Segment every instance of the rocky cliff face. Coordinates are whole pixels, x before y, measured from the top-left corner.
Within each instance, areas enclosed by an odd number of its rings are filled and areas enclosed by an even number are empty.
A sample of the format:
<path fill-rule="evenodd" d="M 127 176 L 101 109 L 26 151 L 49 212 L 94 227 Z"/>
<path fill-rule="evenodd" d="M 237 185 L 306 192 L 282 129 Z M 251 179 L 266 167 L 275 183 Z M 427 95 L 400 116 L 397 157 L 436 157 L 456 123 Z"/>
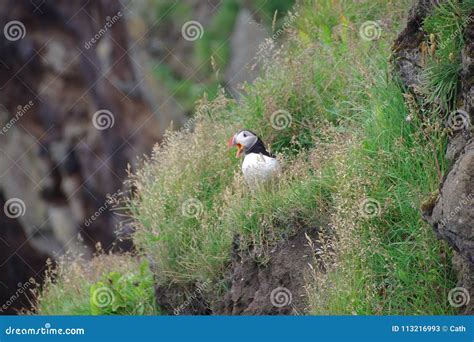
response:
<path fill-rule="evenodd" d="M 441 184 L 438 199 L 425 213 L 425 217 L 440 238 L 446 240 L 455 252 L 454 263 L 459 275 L 458 286 L 468 290 L 470 298 L 474 298 L 474 141 L 472 133 L 472 126 L 474 115 L 474 21 L 470 20 L 467 25 L 465 32 L 459 33 L 464 35 L 465 43 L 462 53 L 462 70 L 459 76 L 460 89 L 457 101 L 457 111 L 453 113 L 446 113 L 449 120 L 456 120 L 455 129 L 450 132 L 446 158 L 452 165 Z M 421 46 L 425 36 L 422 25 L 424 20 L 440 2 L 425 0 L 419 0 L 412 9 L 408 21 L 407 28 L 401 33 L 394 46 L 395 64 L 405 86 L 417 96 L 417 89 L 420 85 L 423 68 Z M 474 302 L 472 299 L 465 308 L 465 313 L 474 313 Z"/>
<path fill-rule="evenodd" d="M 17 220 L 0 215 L 0 272 L 1 276 L 0 285 L 0 314 L 14 314 L 21 309 L 30 307 L 33 296 L 31 290 L 36 289 L 36 284 L 41 283 L 43 276 L 42 271 L 46 266 L 47 254 L 39 252 L 30 244 L 21 226 Z M 6 202 L 0 193 L 0 204 L 3 208 Z"/>
<path fill-rule="evenodd" d="M 9 290 L 15 292 L 17 282 L 41 271 L 44 266 L 44 254 L 55 255 L 70 250 L 88 255 L 99 242 L 106 250 L 117 247 L 126 249 L 130 246 L 117 240 L 116 227 L 119 220 L 109 209 L 109 195 L 115 199 L 122 190 L 128 164 L 134 164 L 136 157 L 149 152 L 167 125 L 157 107 L 152 104 L 140 68 L 129 42 L 124 9 L 115 1 L 14 1 L 2 0 L 0 8 L 0 27 L 5 28 L 0 44 L 0 189 L 9 205 L 0 210 L 4 224 L 12 239 L 7 244 L 29 247 L 29 257 L 23 260 L 29 265 L 20 266 L 18 258 L 11 258 L 18 250 L 6 249 L 11 255 L 1 255 L 2 279 L 14 287 Z M 5 279 L 3 269 L 16 270 L 13 278 Z"/>
<path fill-rule="evenodd" d="M 222 315 L 282 315 L 297 314 L 303 312 L 307 306 L 307 294 L 305 289 L 306 281 L 305 277 L 316 268 L 316 248 L 319 248 L 320 229 L 315 227 L 307 229 L 301 228 L 296 234 L 272 249 L 269 253 L 269 263 L 258 263 L 258 257 L 260 252 L 253 247 L 248 250 L 239 248 L 238 237 L 235 241 L 233 248 L 231 269 L 228 279 L 230 287 L 223 300 L 215 305 L 214 313 Z"/>

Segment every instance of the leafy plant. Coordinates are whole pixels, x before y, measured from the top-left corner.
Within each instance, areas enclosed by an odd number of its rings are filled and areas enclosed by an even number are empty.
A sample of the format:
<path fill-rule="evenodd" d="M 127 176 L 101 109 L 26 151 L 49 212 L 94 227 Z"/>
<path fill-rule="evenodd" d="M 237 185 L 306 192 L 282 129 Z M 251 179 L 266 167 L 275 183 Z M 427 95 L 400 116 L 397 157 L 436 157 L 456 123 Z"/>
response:
<path fill-rule="evenodd" d="M 57 314 L 70 315 L 141 314 L 147 315 L 158 314 L 159 310 L 155 303 L 153 274 L 150 270 L 147 262 L 129 254 L 118 255 L 106 254 L 100 254 L 89 260 L 78 258 L 73 260 L 67 259 L 58 260 L 55 268 L 51 267 L 47 274 L 44 286 L 39 295 L 36 306 L 37 313 L 43 315 Z"/>
<path fill-rule="evenodd" d="M 154 284 L 153 277 L 149 269 L 148 262 L 143 261 L 139 266 L 138 273 L 124 274 L 115 271 L 103 276 L 101 280 L 94 284 L 90 288 L 90 309 L 92 315 L 111 315 L 115 314 L 128 315 L 135 315 L 154 314 L 156 310 L 154 295 Z"/>

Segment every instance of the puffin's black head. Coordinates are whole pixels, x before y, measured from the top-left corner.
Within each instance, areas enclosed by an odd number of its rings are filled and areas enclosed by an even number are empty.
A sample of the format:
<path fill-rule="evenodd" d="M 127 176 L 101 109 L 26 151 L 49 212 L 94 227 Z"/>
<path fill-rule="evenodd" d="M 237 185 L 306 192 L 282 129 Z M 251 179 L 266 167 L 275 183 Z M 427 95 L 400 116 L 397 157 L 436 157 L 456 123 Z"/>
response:
<path fill-rule="evenodd" d="M 268 156 L 272 156 L 266 149 L 263 142 L 256 134 L 251 131 L 247 130 L 242 130 L 238 132 L 229 140 L 228 145 L 229 149 L 230 148 L 236 145 L 238 150 L 236 156 L 239 157 L 242 153 L 246 154 L 253 153 L 261 153 Z"/>

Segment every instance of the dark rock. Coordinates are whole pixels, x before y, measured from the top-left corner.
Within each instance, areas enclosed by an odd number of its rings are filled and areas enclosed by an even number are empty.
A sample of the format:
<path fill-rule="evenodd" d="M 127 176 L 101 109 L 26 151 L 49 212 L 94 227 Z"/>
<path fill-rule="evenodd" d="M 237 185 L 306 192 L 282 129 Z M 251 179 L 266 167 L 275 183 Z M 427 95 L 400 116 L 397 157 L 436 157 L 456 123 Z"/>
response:
<path fill-rule="evenodd" d="M 433 225 L 435 231 L 439 237 L 447 241 L 451 247 L 455 250 L 456 255 L 454 265 L 458 272 L 458 286 L 465 288 L 470 293 L 470 297 L 474 299 L 474 188 L 474 141 L 471 141 L 464 149 L 444 181 L 441 187 L 439 198 L 430 217 L 428 217 L 428 222 Z M 474 313 L 474 307 L 472 303 L 468 303 L 468 307 L 465 308 L 466 313 Z"/>
<path fill-rule="evenodd" d="M 303 229 L 287 239 L 282 241 L 270 251 L 263 252 L 260 248 L 241 248 L 240 243 L 240 236 L 235 236 L 232 251 L 232 260 L 229 266 L 229 274 L 225 280 L 228 290 L 221 293 L 209 293 L 217 287 L 208 281 L 202 281 L 185 287 L 172 284 L 158 286 L 155 291 L 158 305 L 163 313 L 175 315 L 280 315 L 297 314 L 303 312 L 307 306 L 305 284 L 305 277 L 313 272 L 315 261 L 315 250 L 318 246 L 319 228 Z"/>
<path fill-rule="evenodd" d="M 115 231 L 118 218 L 106 206 L 107 196 L 125 190 L 124 184 L 128 163 L 133 167 L 137 156 L 151 151 L 152 146 L 160 140 L 163 129 L 143 89 L 139 87 L 143 80 L 136 72 L 129 48 L 126 19 L 120 3 L 107 0 L 93 1 L 42 1 L 37 9 L 30 1 L 17 1 L 3 0 L 0 12 L 0 27 L 12 20 L 20 20 L 26 27 L 25 38 L 12 42 L 4 38 L 0 42 L 0 102 L 9 113 L 0 123 L 0 128 L 9 127 L 0 134 L 0 156 L 0 187 L 6 198 L 17 197 L 25 202 L 28 211 L 19 221 L 27 236 L 37 248 L 61 254 L 69 249 L 86 254 L 85 249 L 75 247 L 83 242 L 76 237 L 80 234 L 90 253 L 99 242 L 106 251 L 119 243 Z M 37 243 L 37 237 L 42 235 L 53 237 L 49 243 Z M 89 224 L 88 220 L 102 208 L 99 215 Z M 123 89 L 135 89 L 132 93 Z M 105 123 L 102 130 L 96 128 Z"/>
<path fill-rule="evenodd" d="M 36 4 L 28 0 L 0 0 L 0 28 L 14 20 L 19 20 L 25 27 L 24 38 L 14 41 L 0 38 L 0 188 L 6 199 L 19 198 L 25 203 L 26 211 L 15 223 L 17 232 L 6 236 L 6 243 L 15 246 L 18 238 L 29 241 L 31 256 L 43 253 L 61 254 L 67 251 L 90 254 L 99 242 L 105 251 L 130 248 L 130 242 L 117 239 L 116 226 L 121 219 L 110 210 L 106 197 L 124 191 L 128 164 L 133 168 L 138 156 L 150 152 L 153 145 L 161 139 L 161 134 L 170 121 L 160 120 L 158 108 L 146 100 L 154 96 L 145 93 L 143 75 L 138 74 L 130 47 L 125 11 L 119 2 L 107 0 L 87 1 L 44 0 Z M 17 277 L 23 278 L 23 262 L 9 249 L 12 253 L 10 270 L 18 268 L 18 276 L 13 272 L 2 273 L 1 281 L 17 283 Z"/>
<path fill-rule="evenodd" d="M 35 283 L 40 283 L 43 278 L 48 255 L 37 251 L 29 242 L 18 220 L 5 216 L 3 208 L 5 204 L 5 198 L 0 194 L 0 228 L 0 272 L 1 276 L 0 285 L 0 315 L 14 314 L 26 308 L 31 309 L 33 299 L 33 295 L 30 290 L 36 289 Z M 35 280 L 34 284 L 31 280 L 31 277 Z"/>
<path fill-rule="evenodd" d="M 204 298 L 203 292 L 204 293 L 211 283 L 205 281 L 186 287 L 170 284 L 167 286 L 157 286 L 155 293 L 158 306 L 162 312 L 171 315 L 208 315 L 212 314 L 209 304 Z"/>
<path fill-rule="evenodd" d="M 420 79 L 422 67 L 421 54 L 421 44 L 423 41 L 425 33 L 422 29 L 422 24 L 425 17 L 431 12 L 433 5 L 433 0 L 420 0 L 414 5 L 410 11 L 407 22 L 407 26 L 400 34 L 393 45 L 394 57 L 394 63 L 403 84 L 407 89 L 414 88 L 420 84 Z"/>
<path fill-rule="evenodd" d="M 213 309 L 213 314 L 238 315 L 286 315 L 301 312 L 306 308 L 305 275 L 308 275 L 312 268 L 315 260 L 314 248 L 317 244 L 310 246 L 308 239 L 317 240 L 319 228 L 303 229 L 287 240 L 282 242 L 269 253 L 267 261 L 260 261 L 261 252 L 253 248 L 249 250 L 241 250 L 237 239 L 234 244 L 231 271 L 229 279 L 230 290 L 225 296 L 222 302 L 216 302 Z"/>
<path fill-rule="evenodd" d="M 462 256 L 469 262 L 474 263 L 474 157 L 474 142 L 471 142 L 464 150 L 447 176 L 441 187 L 439 199 L 434 208 L 429 221 L 433 226 L 437 235 L 448 241 L 451 246 Z"/>

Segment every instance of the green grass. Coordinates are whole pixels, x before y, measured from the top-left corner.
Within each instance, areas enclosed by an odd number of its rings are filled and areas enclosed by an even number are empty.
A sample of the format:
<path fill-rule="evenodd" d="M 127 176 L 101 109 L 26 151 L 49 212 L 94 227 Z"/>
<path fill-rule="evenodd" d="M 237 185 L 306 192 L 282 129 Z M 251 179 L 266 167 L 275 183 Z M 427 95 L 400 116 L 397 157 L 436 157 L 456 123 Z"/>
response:
<path fill-rule="evenodd" d="M 458 77 L 461 70 L 461 51 L 464 44 L 464 37 L 463 32 L 468 23 L 468 20 L 473 3 L 469 1 L 462 3 L 456 0 L 450 0 L 435 7 L 433 14 L 424 21 L 424 28 L 427 33 L 425 57 L 427 65 L 425 69 L 425 74 L 426 82 L 424 91 L 427 95 L 427 103 L 437 103 L 441 110 L 448 111 L 455 109 L 455 99 L 457 98 L 458 82 Z"/>
<path fill-rule="evenodd" d="M 164 141 L 130 178 L 129 184 L 134 190 L 126 205 L 135 222 L 136 230 L 133 238 L 138 251 L 152 262 L 156 283 L 166 286 L 187 286 L 201 282 L 210 283 L 202 295 L 210 301 L 225 288 L 225 279 L 230 262 L 232 241 L 238 233 L 244 245 L 252 245 L 260 251 L 257 261 L 264 266 L 271 256 L 268 252 L 278 243 L 305 228 L 329 226 L 314 264 L 321 263 L 325 271 L 307 275 L 308 314 L 454 314 L 446 298 L 455 281 L 449 248 L 435 237 L 431 227 L 422 220 L 420 207 L 436 192 L 446 169 L 444 158 L 446 139 L 440 115 L 427 115 L 425 105 L 421 105 L 389 74 L 392 41 L 403 28 L 411 1 L 374 1 L 358 3 L 336 0 L 304 1 L 296 9 L 298 15 L 283 49 L 273 51 L 265 61 L 260 77 L 252 85 L 247 85 L 239 103 L 219 91 L 211 102 L 203 99 L 196 110 L 195 129 L 168 133 Z M 283 166 L 283 173 L 278 184 L 250 191 L 242 179 L 239 160 L 226 149 L 226 141 L 241 127 L 253 130 L 278 154 Z M 438 90 L 446 103 L 453 103 L 453 70 L 426 79 L 423 87 Z M 379 40 L 365 41 L 359 34 L 359 28 L 365 21 L 377 21 L 381 31 Z M 434 23 L 460 20 L 457 15 L 449 20 L 441 8 L 425 22 L 426 29 L 439 30 Z M 68 287 L 58 282 L 54 297 L 74 301 Z M 454 43 L 431 62 L 458 54 L 461 47 Z M 272 119 L 277 112 L 286 114 L 287 124 L 280 130 Z M 363 212 L 361 206 L 368 201 L 374 205 L 375 215 Z"/>
<path fill-rule="evenodd" d="M 196 101 L 206 93 L 209 99 L 217 97 L 217 88 L 225 82 L 224 75 L 231 56 L 230 38 L 234 30 L 237 17 L 242 6 L 242 0 L 222 0 L 213 10 L 209 23 L 205 24 L 202 38 L 193 42 L 190 61 L 198 71 L 193 79 L 186 79 L 174 74 L 169 66 L 165 64 L 159 64 L 154 70 L 154 74 L 158 81 L 165 85 L 169 91 L 186 110 L 191 112 Z M 279 0 L 265 0 L 263 1 L 256 1 L 249 4 L 254 18 L 262 22 L 268 31 L 280 29 L 287 12 L 292 6 L 295 1 Z M 176 25 L 180 27 L 187 21 L 196 19 L 193 15 L 193 10 L 189 4 L 166 0 L 151 0 L 155 8 L 156 15 L 160 20 L 157 26 L 167 31 L 170 26 Z M 276 21 L 272 22 L 276 11 Z M 174 50 L 171 45 L 168 50 Z"/>
<path fill-rule="evenodd" d="M 62 259 L 57 267 L 50 269 L 44 287 L 37 300 L 36 313 L 43 315 L 153 315 L 160 314 L 155 302 L 153 276 L 146 261 L 141 261 L 129 255 L 99 255 L 88 261 L 78 258 L 74 260 Z"/>
<path fill-rule="evenodd" d="M 430 226 L 423 221 L 420 215 L 420 207 L 425 198 L 438 187 L 439 181 L 434 154 L 444 149 L 445 139 L 441 132 L 434 129 L 428 136 L 431 141 L 427 141 L 420 120 L 405 121 L 409 113 L 405 107 L 403 95 L 396 83 L 382 79 L 372 90 L 377 93 L 370 101 L 371 107 L 367 108 L 365 123 L 360 133 L 361 144 L 353 149 L 344 159 L 345 168 L 339 172 L 348 177 L 349 184 L 337 184 L 341 198 L 345 199 L 352 196 L 357 199 L 352 205 L 342 207 L 339 212 L 343 222 L 336 221 L 336 226 L 341 225 L 342 236 L 338 245 L 340 254 L 323 281 L 315 279 L 316 284 L 312 299 L 312 314 L 445 314 L 453 312 L 447 303 L 447 289 L 454 285 L 449 256 L 448 248 L 437 240 Z M 379 215 L 369 218 L 362 217 L 360 205 L 366 197 L 379 204 Z M 328 283 L 332 284 L 332 288 L 326 288 Z M 351 226 L 346 222 L 357 222 Z"/>

